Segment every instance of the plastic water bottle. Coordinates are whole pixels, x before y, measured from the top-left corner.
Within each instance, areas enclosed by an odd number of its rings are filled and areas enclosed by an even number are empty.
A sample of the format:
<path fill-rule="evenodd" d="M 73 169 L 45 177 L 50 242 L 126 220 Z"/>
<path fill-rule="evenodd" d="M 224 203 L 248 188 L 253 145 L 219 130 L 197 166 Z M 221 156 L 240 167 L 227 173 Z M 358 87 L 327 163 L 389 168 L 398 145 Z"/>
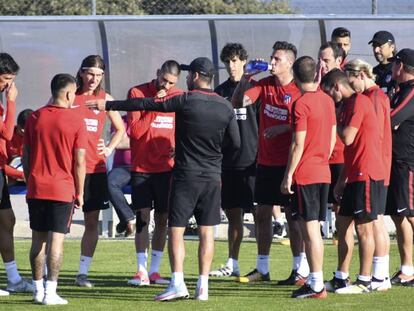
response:
<path fill-rule="evenodd" d="M 252 60 L 254 61 L 250 61 L 246 66 L 246 73 L 250 74 L 254 74 L 265 71 L 271 70 L 272 66 L 268 62 L 259 60 Z"/>

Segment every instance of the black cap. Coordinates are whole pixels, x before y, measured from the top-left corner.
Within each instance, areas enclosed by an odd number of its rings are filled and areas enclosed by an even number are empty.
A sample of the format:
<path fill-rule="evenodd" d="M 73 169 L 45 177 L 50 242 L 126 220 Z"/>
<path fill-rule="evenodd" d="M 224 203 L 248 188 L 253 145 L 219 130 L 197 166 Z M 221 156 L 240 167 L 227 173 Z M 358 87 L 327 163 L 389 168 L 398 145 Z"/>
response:
<path fill-rule="evenodd" d="M 407 48 L 400 50 L 394 57 L 388 58 L 389 63 L 390 62 L 393 62 L 398 61 L 406 65 L 414 67 L 414 50 Z"/>
<path fill-rule="evenodd" d="M 195 59 L 188 65 L 182 64 L 181 63 L 180 68 L 181 70 L 188 71 L 197 72 L 203 75 L 208 77 L 212 77 L 214 75 L 215 69 L 213 64 L 211 60 L 205 57 L 199 57 Z"/>
<path fill-rule="evenodd" d="M 368 42 L 368 44 L 375 43 L 382 45 L 388 42 L 390 43 L 394 43 L 395 42 L 394 37 L 390 32 L 386 31 L 379 31 L 375 33 L 371 41 Z"/>

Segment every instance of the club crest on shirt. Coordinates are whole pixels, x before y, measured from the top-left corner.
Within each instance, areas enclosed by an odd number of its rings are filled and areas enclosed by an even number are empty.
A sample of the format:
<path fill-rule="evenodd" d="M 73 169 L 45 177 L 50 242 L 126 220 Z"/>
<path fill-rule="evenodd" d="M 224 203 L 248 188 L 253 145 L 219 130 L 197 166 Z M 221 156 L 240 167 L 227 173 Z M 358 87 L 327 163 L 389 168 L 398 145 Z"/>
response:
<path fill-rule="evenodd" d="M 283 97 L 283 102 L 285 105 L 289 105 L 291 103 L 292 97 L 290 94 L 285 94 Z"/>
<path fill-rule="evenodd" d="M 389 73 L 387 76 L 386 74 L 385 81 L 387 83 L 389 83 L 391 81 L 392 77 L 391 73 L 390 75 Z"/>

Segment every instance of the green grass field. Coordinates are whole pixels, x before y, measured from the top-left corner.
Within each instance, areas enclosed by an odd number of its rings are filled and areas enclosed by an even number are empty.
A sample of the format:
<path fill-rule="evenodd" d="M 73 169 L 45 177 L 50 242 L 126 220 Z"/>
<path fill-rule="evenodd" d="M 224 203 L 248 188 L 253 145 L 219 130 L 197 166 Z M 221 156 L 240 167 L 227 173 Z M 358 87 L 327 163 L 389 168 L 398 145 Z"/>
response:
<path fill-rule="evenodd" d="M 235 283 L 231 278 L 210 279 L 209 302 L 200 302 L 191 300 L 171 302 L 154 302 L 153 297 L 164 289 L 159 285 L 140 288 L 126 287 L 126 282 L 135 273 L 136 265 L 133 240 L 100 240 L 91 268 L 90 277 L 95 284 L 93 289 L 80 288 L 73 286 L 78 264 L 80 240 L 66 240 L 64 262 L 60 276 L 58 290 L 61 296 L 69 300 L 69 306 L 47 307 L 69 310 L 204 310 L 352 310 L 414 310 L 414 288 L 396 287 L 385 293 L 376 293 L 361 295 L 340 296 L 332 294 L 325 300 L 299 300 L 289 298 L 293 287 L 284 287 L 276 286 L 276 280 L 287 277 L 291 268 L 291 260 L 289 247 L 277 244 L 272 245 L 271 256 L 271 277 L 273 281 L 248 285 Z M 197 277 L 197 242 L 187 240 L 186 247 L 185 278 L 190 294 L 193 294 Z M 21 310 L 47 308 L 31 304 L 31 296 L 27 294 L 18 294 L 0 298 L 0 310 Z M 16 245 L 16 255 L 19 269 L 24 276 L 30 278 L 30 268 L 28 260 L 30 240 L 17 240 Z M 240 260 L 242 274 L 255 267 L 256 247 L 254 242 L 244 242 L 242 246 Z M 336 247 L 327 243 L 325 250 L 325 258 L 324 273 L 325 279 L 331 279 L 336 263 Z M 216 253 L 213 264 L 215 268 L 226 261 L 227 245 L 225 241 L 217 241 L 216 246 Z M 395 243 L 392 244 L 391 273 L 398 265 L 399 260 Z M 161 271 L 163 275 L 169 276 L 168 259 L 165 255 Z M 351 273 L 352 277 L 357 273 L 358 260 L 355 252 Z M 4 267 L 0 274 L 0 286 L 4 289 L 6 283 Z"/>

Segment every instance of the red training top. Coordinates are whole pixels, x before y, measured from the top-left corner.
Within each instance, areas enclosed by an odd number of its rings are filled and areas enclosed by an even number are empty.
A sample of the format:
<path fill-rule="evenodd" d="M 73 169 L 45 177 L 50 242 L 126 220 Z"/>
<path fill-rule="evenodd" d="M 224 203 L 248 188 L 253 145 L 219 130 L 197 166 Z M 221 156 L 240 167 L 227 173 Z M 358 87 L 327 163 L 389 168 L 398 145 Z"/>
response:
<path fill-rule="evenodd" d="M 329 160 L 332 128 L 336 123 L 335 107 L 332 98 L 320 90 L 313 92 L 306 92 L 294 103 L 293 110 L 293 128 L 294 132 L 306 131 L 306 135 L 303 153 L 293 176 L 293 180 L 296 184 L 303 185 L 322 183 L 331 183 L 331 175 L 329 165 Z"/>
<path fill-rule="evenodd" d="M 104 155 L 99 155 L 97 147 L 100 138 L 105 138 L 102 136 L 106 118 L 106 111 L 101 111 L 88 109 L 85 105 L 86 101 L 98 99 L 105 99 L 107 94 L 103 91 L 99 91 L 98 95 L 85 95 L 77 93 L 72 108 L 79 108 L 78 113 L 82 114 L 86 127 L 88 143 L 86 154 L 86 174 L 97 173 L 101 173 L 106 172 L 106 163 Z"/>
<path fill-rule="evenodd" d="M 380 128 L 381 137 L 383 162 L 384 166 L 385 174 L 385 178 L 384 182 L 385 186 L 389 186 L 390 174 L 391 170 L 392 150 L 392 135 L 391 131 L 390 108 L 390 102 L 388 96 L 379 88 L 380 87 L 376 85 L 366 90 L 363 94 L 369 97 L 373 104 L 376 114 Z"/>
<path fill-rule="evenodd" d="M 246 91 L 244 95 L 248 97 L 253 102 L 260 98 L 261 105 L 260 108 L 259 131 L 258 156 L 258 164 L 270 166 L 282 166 L 287 165 L 288 158 L 291 141 L 291 130 L 270 139 L 264 138 L 264 130 L 270 127 L 278 125 L 291 125 L 291 108 L 293 103 L 301 96 L 301 92 L 293 81 L 283 87 L 273 75 L 260 80 L 255 86 Z"/>
<path fill-rule="evenodd" d="M 4 108 L 0 101 L 0 169 L 4 169 L 6 163 L 8 159 L 6 146 L 6 142 L 12 139 L 14 127 L 14 122 L 16 115 L 16 111 L 15 102 L 9 101 L 7 103 L 7 113 L 3 122 L 4 112 Z"/>
<path fill-rule="evenodd" d="M 15 126 L 14 129 L 13 135 L 11 140 L 6 142 L 7 157 L 8 157 L 7 163 L 10 163 L 11 160 L 17 157 L 21 157 L 23 153 L 23 133 L 19 131 L 17 126 Z M 5 167 L 5 172 L 8 177 L 17 180 L 23 180 L 24 178 L 24 174 L 22 170 L 19 170 L 6 164 Z"/>
<path fill-rule="evenodd" d="M 130 142 L 132 159 L 131 166 L 131 171 L 135 172 L 150 173 L 158 173 L 171 171 L 174 164 L 174 159 L 172 156 L 175 145 L 175 113 L 168 112 L 142 111 L 135 111 L 133 112 L 128 112 L 128 120 L 130 128 Z M 132 87 L 128 93 L 128 98 L 151 98 L 156 96 L 157 92 L 155 80 L 151 82 Z M 181 89 L 171 88 L 164 99 L 172 97 L 184 93 Z"/>
<path fill-rule="evenodd" d="M 83 120 L 79 116 L 79 112 L 74 109 L 68 109 L 49 105 L 39 109 L 31 114 L 26 123 L 24 139 L 24 144 L 30 148 L 30 173 L 27 182 L 27 198 L 32 199 L 36 199 L 53 200 L 65 202 L 72 202 L 75 196 L 74 169 L 74 155 L 75 149 L 86 149 L 87 145 L 87 136 Z"/>
<path fill-rule="evenodd" d="M 381 153 L 382 151 L 380 135 L 380 130 L 374 108 L 370 99 L 366 95 L 354 93 L 350 98 L 344 100 L 339 123 L 345 128 L 348 126 L 359 129 L 352 144 L 345 146 L 344 154 L 345 162 L 345 170 L 348 183 L 360 181 L 368 181 L 370 178 L 375 181 L 384 180 L 385 176 Z"/>

